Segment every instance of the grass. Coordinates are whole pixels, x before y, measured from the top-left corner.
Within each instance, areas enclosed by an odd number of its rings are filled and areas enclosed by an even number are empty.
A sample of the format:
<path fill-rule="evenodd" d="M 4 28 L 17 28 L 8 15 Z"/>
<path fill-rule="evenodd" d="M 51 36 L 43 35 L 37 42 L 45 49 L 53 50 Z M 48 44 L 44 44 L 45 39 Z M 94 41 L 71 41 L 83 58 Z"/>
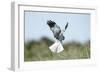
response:
<path fill-rule="evenodd" d="M 52 53 L 49 48 L 49 46 L 53 44 L 53 41 L 45 37 L 44 36 L 41 40 L 37 41 L 35 41 L 33 40 L 26 43 L 24 43 L 24 61 L 39 61 L 54 60 L 61 60 L 76 59 L 86 59 L 90 58 L 90 41 L 86 41 L 86 42 L 82 44 L 83 43 L 76 42 L 74 41 L 66 43 L 63 44 L 64 49 L 65 50 L 59 53 Z"/>

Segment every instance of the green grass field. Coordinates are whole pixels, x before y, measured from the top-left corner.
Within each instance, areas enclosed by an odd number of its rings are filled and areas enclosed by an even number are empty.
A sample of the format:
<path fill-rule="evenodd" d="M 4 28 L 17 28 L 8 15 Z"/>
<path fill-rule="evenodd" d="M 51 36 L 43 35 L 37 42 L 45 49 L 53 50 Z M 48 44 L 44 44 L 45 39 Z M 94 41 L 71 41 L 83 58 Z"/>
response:
<path fill-rule="evenodd" d="M 76 59 L 86 59 L 90 58 L 90 41 L 89 40 L 84 43 L 74 42 L 76 41 L 68 42 L 63 44 L 64 49 L 65 50 L 59 53 L 53 53 L 49 50 L 49 46 L 51 46 L 54 42 L 51 40 L 45 37 L 44 36 L 41 40 L 37 41 L 35 41 L 33 40 L 26 43 L 24 43 L 24 61 L 28 61 L 26 62 L 31 61 L 39 61 L 54 60 L 61 60 Z"/>

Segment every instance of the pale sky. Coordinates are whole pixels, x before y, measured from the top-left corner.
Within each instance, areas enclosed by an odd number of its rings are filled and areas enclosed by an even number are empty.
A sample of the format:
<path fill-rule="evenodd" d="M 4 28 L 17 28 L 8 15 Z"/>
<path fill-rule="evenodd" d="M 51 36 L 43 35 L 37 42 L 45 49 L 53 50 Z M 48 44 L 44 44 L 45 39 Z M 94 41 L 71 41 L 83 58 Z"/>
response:
<path fill-rule="evenodd" d="M 48 37 L 54 40 L 53 34 L 48 25 L 47 24 L 47 20 L 51 20 L 56 22 L 60 27 L 62 29 L 64 28 L 67 22 L 69 23 L 68 27 L 65 33 L 64 32 L 65 40 L 64 40 L 65 42 L 74 40 L 75 41 L 84 42 L 88 40 L 90 40 L 90 15 L 88 14 L 80 14 L 76 13 L 78 14 L 72 13 L 60 13 L 54 12 L 56 13 L 50 12 L 38 12 L 30 11 L 32 12 L 27 11 L 26 13 L 25 11 L 25 25 L 24 23 L 25 27 L 25 41 L 32 40 L 37 40 L 44 36 Z"/>

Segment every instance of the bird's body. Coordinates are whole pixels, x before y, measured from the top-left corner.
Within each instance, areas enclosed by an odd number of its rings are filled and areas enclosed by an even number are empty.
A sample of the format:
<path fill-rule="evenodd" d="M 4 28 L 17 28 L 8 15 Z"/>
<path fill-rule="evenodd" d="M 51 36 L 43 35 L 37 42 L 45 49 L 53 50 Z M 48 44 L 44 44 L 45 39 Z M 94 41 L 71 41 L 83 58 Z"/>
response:
<path fill-rule="evenodd" d="M 53 33 L 55 38 L 58 39 L 59 35 L 61 32 L 61 30 L 59 26 L 55 25 L 55 26 L 50 28 Z"/>

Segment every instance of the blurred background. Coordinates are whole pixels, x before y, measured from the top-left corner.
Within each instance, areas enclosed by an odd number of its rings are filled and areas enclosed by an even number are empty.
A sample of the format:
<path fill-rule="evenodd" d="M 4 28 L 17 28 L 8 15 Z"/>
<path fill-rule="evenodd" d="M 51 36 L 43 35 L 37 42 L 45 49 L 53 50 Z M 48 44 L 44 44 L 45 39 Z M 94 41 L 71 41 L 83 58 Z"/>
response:
<path fill-rule="evenodd" d="M 86 59 L 90 58 L 90 15 L 88 14 L 69 13 L 50 12 L 43 12 L 29 11 L 25 11 L 25 29 L 24 46 L 24 61 L 39 61 L 54 60 L 58 60 L 75 59 Z M 49 50 L 49 46 L 50 46 L 54 43 L 55 39 L 52 32 L 47 24 L 47 20 L 52 20 L 56 22 L 61 28 L 61 29 L 65 29 L 64 28 L 67 22 L 69 23 L 68 28 L 64 34 L 65 38 L 65 40 L 63 42 L 64 51 L 61 51 L 63 52 L 56 54 L 58 53 L 53 53 Z"/>

